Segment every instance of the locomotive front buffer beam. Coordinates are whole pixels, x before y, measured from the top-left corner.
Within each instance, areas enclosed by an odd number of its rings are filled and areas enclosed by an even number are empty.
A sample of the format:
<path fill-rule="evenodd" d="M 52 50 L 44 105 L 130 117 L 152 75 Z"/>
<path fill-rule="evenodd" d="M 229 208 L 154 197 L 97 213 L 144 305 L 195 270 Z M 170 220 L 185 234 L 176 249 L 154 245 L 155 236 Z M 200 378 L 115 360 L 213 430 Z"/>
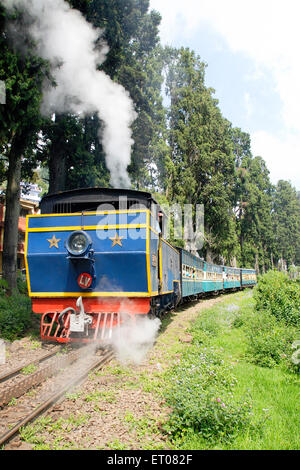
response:
<path fill-rule="evenodd" d="M 74 343 L 78 342 L 89 343 L 89 342 L 110 343 L 114 334 L 118 333 L 120 326 L 120 313 L 98 312 L 91 314 L 85 313 L 83 304 L 82 297 L 79 297 L 76 302 L 76 310 L 72 307 L 68 307 L 60 312 L 47 312 L 42 315 L 41 322 L 41 338 L 45 341 L 53 341 L 63 343 Z"/>

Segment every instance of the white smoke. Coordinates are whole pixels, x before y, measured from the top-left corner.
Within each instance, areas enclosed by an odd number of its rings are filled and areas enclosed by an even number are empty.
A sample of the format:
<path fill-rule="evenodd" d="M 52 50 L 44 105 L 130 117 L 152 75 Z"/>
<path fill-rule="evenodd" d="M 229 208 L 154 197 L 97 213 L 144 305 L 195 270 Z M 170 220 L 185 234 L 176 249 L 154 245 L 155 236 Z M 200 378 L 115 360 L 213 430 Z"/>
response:
<path fill-rule="evenodd" d="M 161 322 L 158 317 L 151 319 L 143 315 L 136 315 L 133 319 L 128 316 L 121 316 L 122 323 L 119 330 L 115 331 L 111 342 L 117 358 L 122 363 L 132 363 L 137 365 L 142 363 L 145 358 L 148 351 L 154 344 Z"/>
<path fill-rule="evenodd" d="M 56 87 L 46 87 L 43 94 L 42 112 L 46 114 L 57 112 L 72 112 L 87 115 L 97 113 L 104 126 L 100 137 L 106 156 L 106 164 L 111 176 L 111 184 L 115 187 L 130 187 L 130 180 L 126 168 L 130 164 L 132 140 L 130 127 L 136 116 L 132 102 L 127 91 L 120 85 L 113 81 L 102 71 L 97 70 L 97 66 L 104 62 L 108 51 L 107 45 L 103 43 L 100 50 L 94 47 L 102 32 L 87 22 L 79 11 L 73 9 L 63 0 L 2 0 L 3 5 L 8 9 L 15 7 L 20 8 L 31 16 L 29 32 L 37 44 L 37 53 L 43 58 L 49 61 L 52 66 L 52 75 L 57 83 Z"/>

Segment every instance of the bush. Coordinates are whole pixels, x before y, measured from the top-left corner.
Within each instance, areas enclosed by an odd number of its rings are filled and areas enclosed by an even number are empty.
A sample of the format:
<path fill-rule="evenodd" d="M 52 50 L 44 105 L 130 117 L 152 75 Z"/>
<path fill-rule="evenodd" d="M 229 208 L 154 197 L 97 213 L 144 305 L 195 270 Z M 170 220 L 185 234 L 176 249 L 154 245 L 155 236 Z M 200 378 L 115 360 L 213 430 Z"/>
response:
<path fill-rule="evenodd" d="M 269 313 L 265 311 L 257 314 L 252 318 L 248 320 L 248 322 L 245 326 L 245 331 L 248 341 L 247 353 L 248 353 L 252 362 L 260 366 L 267 367 L 272 367 L 291 357 L 293 353 L 292 349 L 292 345 L 297 335 L 294 327 L 288 326 L 283 322 L 280 322 L 273 316 Z"/>
<path fill-rule="evenodd" d="M 299 365 L 293 363 L 292 359 L 293 353 L 293 343 L 300 338 L 300 284 L 296 281 L 290 280 L 286 274 L 279 272 L 270 271 L 259 279 L 257 286 L 254 291 L 255 305 L 256 314 L 250 319 L 245 326 L 245 330 L 248 341 L 248 352 L 251 356 L 253 362 L 261 366 L 271 367 L 278 364 L 283 363 L 291 370 L 295 371 L 299 371 Z"/>
<path fill-rule="evenodd" d="M 27 282 L 21 274 L 19 274 L 17 278 L 17 285 L 18 291 L 22 294 L 28 294 L 27 283 Z"/>
<path fill-rule="evenodd" d="M 172 407 L 172 413 L 168 425 L 168 431 L 175 437 L 182 437 L 187 434 L 196 432 L 205 439 L 212 440 L 217 438 L 224 441 L 233 437 L 237 431 L 249 423 L 252 405 L 248 400 L 237 402 L 233 397 L 233 389 L 236 383 L 236 379 L 232 374 L 231 368 L 225 365 L 221 354 L 212 348 L 205 348 L 197 344 L 189 347 L 188 351 L 174 369 L 171 378 L 173 386 L 167 395 L 168 404 Z"/>
<path fill-rule="evenodd" d="M 9 340 L 13 340 L 24 333 L 31 325 L 32 312 L 30 299 L 27 296 L 15 291 L 11 296 L 7 296 L 2 290 L 0 297 L 0 336 L 5 339 Z"/>
<path fill-rule="evenodd" d="M 260 278 L 257 286 L 254 291 L 254 296 L 256 303 L 256 311 L 266 311 L 273 315 L 279 321 L 283 320 L 287 325 L 300 326 L 300 283 L 296 281 L 290 280 L 285 273 L 271 271 Z"/>

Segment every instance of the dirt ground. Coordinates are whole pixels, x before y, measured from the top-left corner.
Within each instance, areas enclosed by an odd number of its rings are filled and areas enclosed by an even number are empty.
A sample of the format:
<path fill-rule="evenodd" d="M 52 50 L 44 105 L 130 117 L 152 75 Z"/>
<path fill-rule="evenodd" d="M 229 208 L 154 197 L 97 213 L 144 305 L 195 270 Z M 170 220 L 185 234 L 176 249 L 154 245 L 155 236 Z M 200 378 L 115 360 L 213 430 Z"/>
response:
<path fill-rule="evenodd" d="M 22 434 L 6 445 L 5 450 L 56 449 L 121 449 L 125 450 L 162 449 L 170 449 L 166 433 L 162 431 L 169 412 L 160 393 L 160 377 L 164 370 L 177 361 L 183 345 L 192 341 L 188 331 L 190 324 L 201 310 L 210 307 L 224 299 L 224 294 L 220 296 L 185 305 L 168 314 L 159 331 L 155 343 L 138 364 L 118 359 L 114 360 L 101 371 L 90 374 L 89 378 L 83 385 L 67 394 L 65 399 L 58 404 L 45 416 L 25 429 Z M 0 376 L 8 369 L 21 365 L 45 353 L 45 349 L 49 349 L 53 346 L 44 346 L 38 341 L 26 337 L 12 343 L 6 343 L 6 364 L 0 366 Z"/>

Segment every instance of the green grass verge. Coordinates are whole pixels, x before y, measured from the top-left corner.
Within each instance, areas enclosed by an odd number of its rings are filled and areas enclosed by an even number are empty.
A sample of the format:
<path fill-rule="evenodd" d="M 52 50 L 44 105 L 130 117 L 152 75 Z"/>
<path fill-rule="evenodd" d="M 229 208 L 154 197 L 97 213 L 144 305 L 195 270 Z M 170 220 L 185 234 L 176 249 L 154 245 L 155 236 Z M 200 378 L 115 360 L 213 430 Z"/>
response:
<path fill-rule="evenodd" d="M 300 409 L 299 392 L 299 375 L 286 367 L 285 358 L 277 364 L 267 363 L 268 367 L 262 367 L 254 362 L 249 341 L 249 326 L 259 316 L 250 290 L 232 295 L 214 307 L 201 312 L 191 329 L 193 343 L 185 348 L 180 363 L 168 372 L 168 381 L 173 384 L 169 387 L 168 401 L 174 409 L 169 424 L 169 431 L 172 435 L 174 448 L 182 449 L 299 449 L 299 413 Z"/>

